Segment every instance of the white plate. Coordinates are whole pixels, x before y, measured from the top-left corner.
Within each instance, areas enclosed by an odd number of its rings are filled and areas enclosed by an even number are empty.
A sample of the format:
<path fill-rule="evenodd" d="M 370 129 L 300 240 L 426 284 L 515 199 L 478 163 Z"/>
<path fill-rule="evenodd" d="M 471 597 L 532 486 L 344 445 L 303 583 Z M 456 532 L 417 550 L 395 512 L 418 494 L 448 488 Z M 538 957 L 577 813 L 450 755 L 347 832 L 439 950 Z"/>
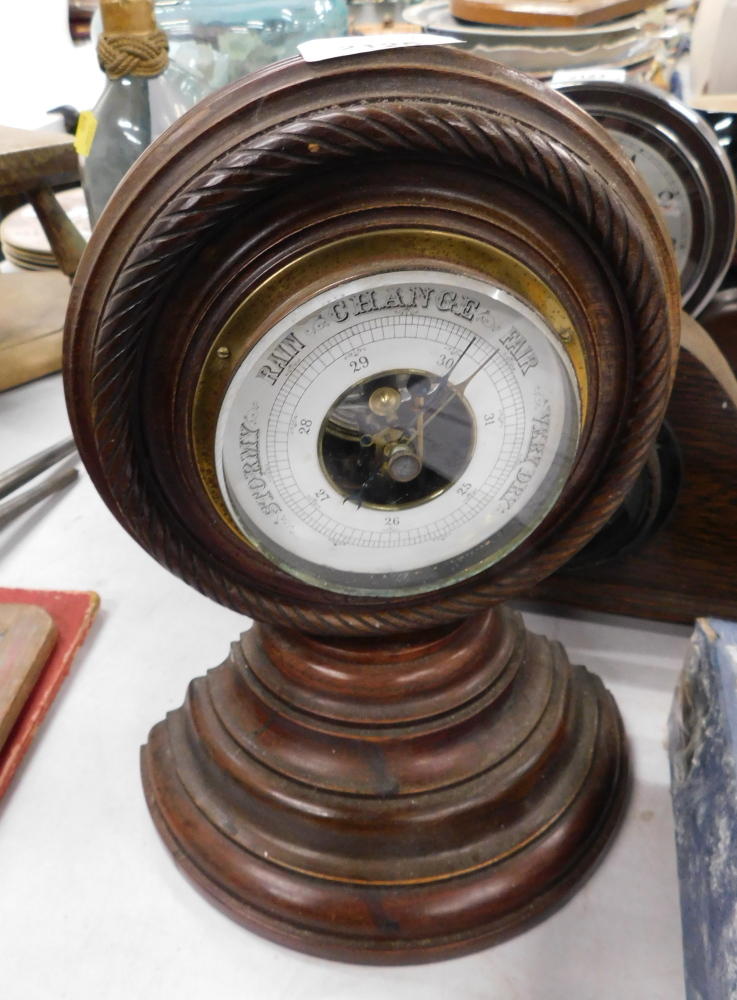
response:
<path fill-rule="evenodd" d="M 665 22 L 665 5 L 656 6 L 632 16 L 581 28 L 554 28 L 550 27 L 524 28 L 478 24 L 457 19 L 451 14 L 448 0 L 425 0 L 425 2 L 405 7 L 402 17 L 409 23 L 420 26 L 423 30 L 432 33 L 450 33 L 476 41 L 481 37 L 491 40 L 498 44 L 520 44 L 539 45 L 555 41 L 559 45 L 578 48 L 602 43 L 605 38 L 627 35 L 657 34 Z"/>

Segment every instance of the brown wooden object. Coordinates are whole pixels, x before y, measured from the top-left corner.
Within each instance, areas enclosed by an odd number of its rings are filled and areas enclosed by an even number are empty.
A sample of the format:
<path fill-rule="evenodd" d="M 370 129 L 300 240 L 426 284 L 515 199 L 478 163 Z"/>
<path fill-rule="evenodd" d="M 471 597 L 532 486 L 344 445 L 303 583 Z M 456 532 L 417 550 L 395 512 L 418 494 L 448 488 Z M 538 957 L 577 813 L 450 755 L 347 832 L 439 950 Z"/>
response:
<path fill-rule="evenodd" d="M 61 369 L 64 318 L 71 288 L 68 280 L 60 271 L 51 270 L 47 272 L 26 272 L 0 275 L 0 391 Z"/>
<path fill-rule="evenodd" d="M 417 638 L 321 640 L 260 625 L 244 635 L 225 663 L 191 685 L 185 705 L 155 728 L 143 753 L 145 790 L 159 830 L 182 867 L 212 898 L 252 929 L 299 950 L 353 962 L 427 961 L 478 949 L 516 933 L 561 903 L 599 857 L 621 813 L 627 782 L 623 733 L 615 704 L 598 679 L 569 663 L 561 646 L 526 632 L 520 615 L 499 607 L 457 626 L 440 627 Z"/>
<path fill-rule="evenodd" d="M 737 619 L 737 407 L 722 383 L 719 367 L 715 372 L 687 351 L 682 349 L 666 420 L 676 439 L 682 465 L 681 483 L 673 513 L 659 530 L 631 552 L 604 565 L 557 574 L 537 584 L 527 595 L 534 598 L 593 610 L 688 624 L 701 615 Z M 737 365 L 737 297 L 732 289 L 720 294 L 699 319 L 735 370 Z"/>
<path fill-rule="evenodd" d="M 4 744 L 56 642 L 57 632 L 53 621 L 45 610 L 35 605 L 17 604 L 0 604 L 0 749 Z"/>
<path fill-rule="evenodd" d="M 68 217 L 49 187 L 43 187 L 29 193 L 29 198 L 47 237 L 58 266 L 62 273 L 70 277 L 74 275 L 83 251 L 87 242 Z"/>
<path fill-rule="evenodd" d="M 675 371 L 680 289 L 672 252 L 643 185 L 604 130 L 566 99 L 522 75 L 461 52 L 438 48 L 388 51 L 311 65 L 297 59 L 272 66 L 206 99 L 142 156 L 111 200 L 77 271 L 67 323 L 66 388 L 80 454 L 105 501 L 127 530 L 159 561 L 201 591 L 261 622 L 235 646 L 227 663 L 192 685 L 186 705 L 153 730 L 142 760 L 149 806 L 178 863 L 229 912 L 258 932 L 316 954 L 371 963 L 418 961 L 470 951 L 514 932 L 550 910 L 585 876 L 610 840 L 625 799 L 627 764 L 618 713 L 598 681 L 568 663 L 560 647 L 526 633 L 519 618 L 497 605 L 557 569 L 605 523 L 635 481 L 657 436 Z M 299 580 L 250 544 L 228 514 L 214 469 L 216 421 L 232 375 L 258 340 L 295 306 L 344 281 L 389 270 L 427 268 L 498 282 L 543 315 L 567 351 L 581 388 L 582 420 L 577 452 L 562 494 L 536 529 L 500 561 L 458 584 L 392 598 L 333 592 Z"/>
<path fill-rule="evenodd" d="M 653 5 L 652 0 L 451 0 L 450 6 L 452 14 L 459 19 L 477 23 L 523 27 L 585 27 L 599 24 L 637 13 Z"/>
<path fill-rule="evenodd" d="M 0 126 L 0 197 L 27 192 L 45 186 L 59 186 L 76 182 L 79 176 L 78 160 L 72 137 L 65 134 Z"/>
<path fill-rule="evenodd" d="M 21 194 L 27 194 L 35 209 L 61 271 L 71 277 L 74 273 L 86 243 L 84 239 L 58 203 L 51 187 L 75 182 L 79 178 L 77 154 L 70 136 L 40 131 L 32 131 L 0 126 L 0 198 Z"/>
<path fill-rule="evenodd" d="M 731 287 L 719 291 L 713 298 L 699 319 L 700 323 L 709 333 L 734 371 L 737 372 L 737 288 Z"/>

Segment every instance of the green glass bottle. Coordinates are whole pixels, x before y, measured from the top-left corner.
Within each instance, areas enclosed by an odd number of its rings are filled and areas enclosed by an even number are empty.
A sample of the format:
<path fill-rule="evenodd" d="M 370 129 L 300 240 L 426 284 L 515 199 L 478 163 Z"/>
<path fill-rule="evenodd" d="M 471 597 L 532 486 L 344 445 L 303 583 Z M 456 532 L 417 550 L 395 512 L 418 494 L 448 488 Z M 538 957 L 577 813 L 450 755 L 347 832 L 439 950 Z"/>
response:
<path fill-rule="evenodd" d="M 84 116 L 87 138 L 78 136 L 77 148 L 82 155 L 81 166 L 82 180 L 91 222 L 93 226 L 124 175 L 148 145 L 204 95 L 205 90 L 195 78 L 180 67 L 169 63 L 165 35 L 157 28 L 152 0 L 101 0 L 103 31 L 98 41 L 100 63 L 108 78 L 104 91 L 92 112 Z"/>

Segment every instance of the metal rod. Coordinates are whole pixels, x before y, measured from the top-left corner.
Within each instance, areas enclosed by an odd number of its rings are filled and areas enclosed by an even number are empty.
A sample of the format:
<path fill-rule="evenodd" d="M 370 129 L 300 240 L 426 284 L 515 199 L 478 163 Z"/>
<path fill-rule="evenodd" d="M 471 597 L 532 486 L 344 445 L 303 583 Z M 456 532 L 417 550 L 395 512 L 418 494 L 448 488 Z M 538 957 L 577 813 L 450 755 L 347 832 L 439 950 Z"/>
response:
<path fill-rule="evenodd" d="M 47 479 L 24 493 L 10 500 L 0 504 L 0 531 L 16 518 L 42 500 L 56 492 L 65 488 L 78 478 L 78 471 L 75 467 L 57 472 Z"/>
<path fill-rule="evenodd" d="M 39 453 L 27 460 L 0 474 L 0 499 L 19 488 L 56 463 L 76 450 L 76 445 L 73 438 L 69 438 Z"/>

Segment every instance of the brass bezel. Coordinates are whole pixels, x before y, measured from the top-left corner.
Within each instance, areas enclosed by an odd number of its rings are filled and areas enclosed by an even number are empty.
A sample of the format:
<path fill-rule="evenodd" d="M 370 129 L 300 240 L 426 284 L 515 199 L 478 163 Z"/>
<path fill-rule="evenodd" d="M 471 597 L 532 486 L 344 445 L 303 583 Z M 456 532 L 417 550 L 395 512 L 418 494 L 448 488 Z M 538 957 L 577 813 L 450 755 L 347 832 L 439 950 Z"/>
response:
<path fill-rule="evenodd" d="M 579 389 L 581 428 L 585 423 L 588 400 L 588 373 L 583 345 L 568 313 L 554 292 L 527 266 L 504 251 L 467 236 L 435 230 L 391 228 L 340 239 L 303 254 L 268 277 L 244 299 L 215 336 L 202 367 L 195 392 L 191 427 L 194 455 L 203 486 L 220 517 L 243 542 L 254 547 L 234 522 L 220 491 L 215 464 L 215 434 L 220 411 L 229 383 L 247 354 L 278 321 L 303 302 L 346 281 L 389 270 L 431 269 L 443 270 L 493 282 L 505 290 L 517 295 L 538 312 L 557 336 L 573 367 Z"/>

